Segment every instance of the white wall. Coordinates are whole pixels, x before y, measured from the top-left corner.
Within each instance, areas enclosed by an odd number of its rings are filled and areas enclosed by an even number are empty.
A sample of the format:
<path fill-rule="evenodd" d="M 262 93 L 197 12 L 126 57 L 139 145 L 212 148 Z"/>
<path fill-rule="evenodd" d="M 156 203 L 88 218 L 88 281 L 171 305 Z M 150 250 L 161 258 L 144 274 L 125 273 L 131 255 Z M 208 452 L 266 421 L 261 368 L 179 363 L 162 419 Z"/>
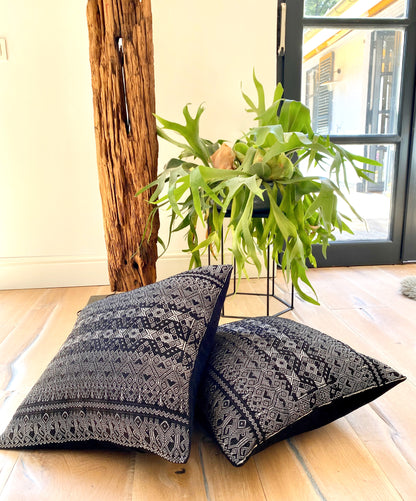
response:
<path fill-rule="evenodd" d="M 96 161 L 86 19 L 86 0 L 0 0 L 0 36 L 7 39 L 9 61 L 0 63 L 0 288 L 36 287 L 103 284 L 108 282 Z M 250 0 L 214 0 L 208 3 L 202 2 L 153 0 L 157 114 L 180 121 L 182 107 L 190 101 L 196 106 L 205 101 L 207 107 L 202 125 L 202 135 L 212 139 L 222 138 L 234 140 L 249 124 L 243 113 L 244 104 L 240 94 L 240 81 L 252 94 L 251 75 L 253 67 L 271 94 L 275 77 L 276 1 L 265 0 L 256 9 Z M 179 236 L 158 266 L 159 279 L 186 267 L 188 262 L 181 251 L 182 242 Z M 164 144 L 160 144 L 160 166 L 177 152 Z M 162 216 L 162 234 L 166 233 L 167 219 Z"/>
<path fill-rule="evenodd" d="M 7 38 L 9 60 L 0 64 L 0 287 L 4 288 L 70 285 L 84 283 L 102 283 L 107 281 L 105 249 L 96 163 L 87 33 L 85 15 L 85 0 L 67 2 L 50 0 L 0 0 L 0 37 Z"/>

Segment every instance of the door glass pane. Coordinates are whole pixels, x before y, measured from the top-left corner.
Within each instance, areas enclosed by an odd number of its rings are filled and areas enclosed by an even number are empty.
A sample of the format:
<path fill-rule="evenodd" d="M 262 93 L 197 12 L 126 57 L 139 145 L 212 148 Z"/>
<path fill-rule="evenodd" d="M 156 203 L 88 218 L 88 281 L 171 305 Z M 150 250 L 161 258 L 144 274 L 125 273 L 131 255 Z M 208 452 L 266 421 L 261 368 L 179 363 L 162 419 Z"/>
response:
<path fill-rule="evenodd" d="M 322 134 L 341 135 L 382 134 L 397 134 L 403 45 L 403 29 L 321 29 L 309 28 L 304 31 L 302 78 L 302 101 L 310 108 L 314 130 Z"/>
<path fill-rule="evenodd" d="M 304 7 L 304 13 L 305 17 L 322 17 L 367 18 L 371 17 L 388 18 L 393 18 L 404 17 L 407 13 L 407 8 L 408 0 L 317 0 L 305 0 Z"/>
<path fill-rule="evenodd" d="M 379 144 L 373 145 L 344 145 L 347 150 L 366 157 L 378 160 L 383 166 L 377 167 L 368 165 L 364 167 L 372 172 L 369 176 L 373 182 L 363 181 L 356 176 L 352 167 L 348 167 L 349 191 L 346 186 L 342 186 L 342 191 L 348 200 L 365 222 L 361 221 L 351 213 L 347 203 L 340 200 L 338 210 L 352 219 L 348 226 L 354 231 L 354 235 L 345 232 L 341 234 L 337 233 L 337 240 L 390 240 L 391 201 L 393 184 L 395 179 L 394 170 L 396 149 L 394 145 Z"/>

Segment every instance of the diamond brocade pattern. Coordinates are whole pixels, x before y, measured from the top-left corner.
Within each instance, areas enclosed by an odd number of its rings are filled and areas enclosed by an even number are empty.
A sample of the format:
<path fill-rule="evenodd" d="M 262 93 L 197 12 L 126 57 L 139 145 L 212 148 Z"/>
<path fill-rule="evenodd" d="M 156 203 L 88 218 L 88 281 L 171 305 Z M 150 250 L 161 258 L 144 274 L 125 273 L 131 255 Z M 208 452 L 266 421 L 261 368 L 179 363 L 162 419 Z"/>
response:
<path fill-rule="evenodd" d="M 309 327 L 290 320 L 274 317 L 257 317 L 219 326 L 216 341 L 208 363 L 207 374 L 203 382 L 202 395 L 203 411 L 221 448 L 231 462 L 237 466 L 243 464 L 257 448 L 277 439 L 290 425 L 307 416 L 314 410 L 327 405 L 342 397 L 346 397 L 405 378 L 386 365 L 359 353 L 335 339 Z"/>
<path fill-rule="evenodd" d="M 189 454 L 190 414 L 190 383 L 200 347 L 221 292 L 227 282 L 231 270 L 229 266 L 213 266 L 182 273 L 171 278 L 133 291 L 112 296 L 87 306 L 81 311 L 71 334 L 17 411 L 0 439 L 0 448 L 36 447 L 46 445 L 82 442 L 91 440 L 151 451 L 173 462 L 185 462 Z"/>

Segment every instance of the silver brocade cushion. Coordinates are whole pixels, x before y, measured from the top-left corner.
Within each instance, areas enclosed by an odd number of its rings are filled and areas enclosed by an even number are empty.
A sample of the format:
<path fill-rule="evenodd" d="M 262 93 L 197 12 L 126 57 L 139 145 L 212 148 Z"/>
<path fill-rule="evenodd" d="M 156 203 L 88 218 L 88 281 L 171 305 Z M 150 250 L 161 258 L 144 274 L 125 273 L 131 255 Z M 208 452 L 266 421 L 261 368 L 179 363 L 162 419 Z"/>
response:
<path fill-rule="evenodd" d="M 0 439 L 0 448 L 33 448 L 45 446 L 78 446 L 83 443 L 107 445 L 114 444 L 129 448 L 151 451 L 170 461 L 180 463 L 186 462 L 189 456 L 192 418 L 197 386 L 211 348 L 228 285 L 232 267 L 219 265 L 191 270 L 154 284 L 124 293 L 115 295 L 89 305 L 82 310 L 71 333 L 62 347 L 18 409 Z"/>
<path fill-rule="evenodd" d="M 257 317 L 222 325 L 218 328 L 215 345 L 208 362 L 206 374 L 201 385 L 200 405 L 203 409 L 203 416 L 213 433 L 221 449 L 234 466 L 239 466 L 245 463 L 251 455 L 273 443 L 326 424 L 373 400 L 406 378 L 384 364 L 357 352 L 347 345 L 305 325 L 286 319 L 274 317 Z"/>

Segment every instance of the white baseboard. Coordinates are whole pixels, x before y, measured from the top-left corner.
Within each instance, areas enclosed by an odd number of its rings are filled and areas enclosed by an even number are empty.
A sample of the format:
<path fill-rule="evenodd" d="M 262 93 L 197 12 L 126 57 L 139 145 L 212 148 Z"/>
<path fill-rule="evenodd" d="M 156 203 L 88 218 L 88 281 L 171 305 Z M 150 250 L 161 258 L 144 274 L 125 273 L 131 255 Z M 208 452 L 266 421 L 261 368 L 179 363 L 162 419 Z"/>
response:
<path fill-rule="evenodd" d="M 55 256 L 48 257 L 0 258 L 0 290 L 84 286 L 107 285 L 109 282 L 106 257 Z M 189 265 L 189 255 L 182 253 L 167 253 L 157 261 L 157 280 L 164 279 L 188 269 Z M 249 277 L 258 277 L 257 272 L 254 266 L 248 268 Z M 232 263 L 231 254 L 227 253 L 225 257 L 225 262 Z M 203 256 L 203 265 L 207 265 L 207 257 Z"/>
<path fill-rule="evenodd" d="M 49 257 L 0 258 L 0 290 L 11 289 L 44 288 L 98 285 L 106 285 L 109 283 L 107 266 L 107 260 L 103 257 L 56 256 Z"/>

